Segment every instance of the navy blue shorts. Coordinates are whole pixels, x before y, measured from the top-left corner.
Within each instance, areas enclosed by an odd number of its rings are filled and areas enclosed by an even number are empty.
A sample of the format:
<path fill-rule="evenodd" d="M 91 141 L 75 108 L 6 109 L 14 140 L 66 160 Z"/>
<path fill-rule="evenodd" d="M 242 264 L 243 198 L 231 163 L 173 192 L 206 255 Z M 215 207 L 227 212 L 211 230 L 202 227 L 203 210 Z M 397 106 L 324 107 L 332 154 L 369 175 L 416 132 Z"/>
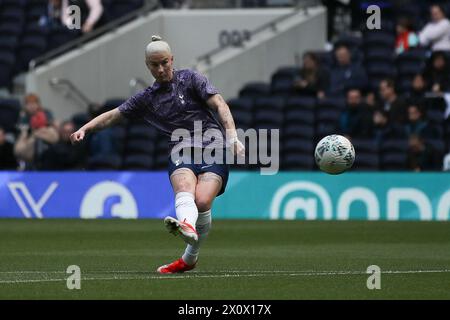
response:
<path fill-rule="evenodd" d="M 172 162 L 170 155 L 168 161 L 168 173 L 170 177 L 175 170 L 182 168 L 188 168 L 197 176 L 202 173 L 209 172 L 214 173 L 218 175 L 222 178 L 222 186 L 217 196 L 219 196 L 224 193 L 227 183 L 229 175 L 229 165 L 225 163 L 225 156 L 226 152 L 224 149 L 224 159 L 223 164 L 216 163 L 208 164 L 202 159 L 202 163 L 196 164 L 193 162 L 194 156 L 194 151 L 191 152 L 191 160 L 188 164 L 181 161 L 177 161 L 177 163 Z"/>

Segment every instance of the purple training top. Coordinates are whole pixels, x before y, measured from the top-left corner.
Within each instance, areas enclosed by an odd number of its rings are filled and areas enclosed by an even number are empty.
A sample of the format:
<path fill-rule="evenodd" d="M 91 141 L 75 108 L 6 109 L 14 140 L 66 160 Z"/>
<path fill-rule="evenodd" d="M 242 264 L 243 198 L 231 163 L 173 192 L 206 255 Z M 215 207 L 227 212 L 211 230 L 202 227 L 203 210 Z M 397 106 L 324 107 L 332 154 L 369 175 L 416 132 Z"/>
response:
<path fill-rule="evenodd" d="M 169 136 L 169 144 L 170 150 L 175 151 L 185 147 L 217 147 L 223 145 L 224 129 L 215 117 L 213 112 L 209 107 L 206 102 L 211 96 L 217 94 L 218 90 L 212 86 L 206 77 L 199 73 L 191 70 L 174 70 L 173 78 L 170 82 L 161 84 L 156 82 L 151 86 L 133 96 L 119 106 L 119 110 L 124 117 L 131 119 L 142 119 Z M 170 141 L 171 134 L 177 129 L 186 129 L 189 133 L 192 139 L 184 139 L 181 143 L 178 141 Z M 198 139 L 202 133 L 203 139 Z M 211 136 L 210 131 L 216 132 Z M 198 131 L 201 124 L 201 133 Z M 194 122 L 196 121 L 195 130 L 194 129 Z M 194 132 L 197 137 L 194 139 Z M 176 150 L 172 148 L 176 145 Z"/>

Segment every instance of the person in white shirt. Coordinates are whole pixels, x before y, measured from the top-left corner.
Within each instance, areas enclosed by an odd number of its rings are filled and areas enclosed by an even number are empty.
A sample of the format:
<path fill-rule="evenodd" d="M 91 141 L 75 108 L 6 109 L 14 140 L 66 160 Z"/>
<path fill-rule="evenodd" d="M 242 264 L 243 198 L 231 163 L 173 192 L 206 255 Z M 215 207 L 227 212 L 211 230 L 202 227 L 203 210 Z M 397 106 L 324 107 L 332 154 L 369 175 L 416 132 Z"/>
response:
<path fill-rule="evenodd" d="M 419 38 L 421 46 L 431 46 L 431 51 L 444 50 L 450 50 L 450 22 L 446 17 L 444 9 L 439 5 L 435 4 L 430 7 L 431 17 L 432 21 L 427 24 L 422 30 L 419 34 Z"/>
<path fill-rule="evenodd" d="M 70 13 L 68 9 L 69 6 L 75 5 L 79 7 L 81 12 L 81 30 L 83 33 L 87 33 L 93 30 L 96 25 L 99 21 L 102 16 L 104 9 L 101 0 L 62 0 L 62 9 L 63 15 L 62 19 L 64 24 L 67 25 L 71 23 L 72 18 L 70 17 Z"/>

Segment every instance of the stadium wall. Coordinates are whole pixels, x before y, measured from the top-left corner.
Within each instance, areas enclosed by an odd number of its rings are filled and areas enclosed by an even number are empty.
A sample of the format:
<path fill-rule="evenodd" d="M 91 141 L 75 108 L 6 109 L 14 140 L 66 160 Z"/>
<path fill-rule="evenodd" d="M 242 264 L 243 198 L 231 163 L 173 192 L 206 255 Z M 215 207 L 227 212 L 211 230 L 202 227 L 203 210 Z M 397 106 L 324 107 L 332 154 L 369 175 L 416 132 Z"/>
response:
<path fill-rule="evenodd" d="M 277 69 L 283 66 L 292 66 L 297 65 L 303 53 L 308 50 L 323 50 L 326 42 L 326 10 L 322 7 L 309 8 L 307 12 L 301 11 L 275 25 L 273 29 L 268 29 L 252 37 L 250 41 L 245 43 L 245 49 L 235 48 L 229 48 L 212 57 L 210 63 L 202 62 L 197 65 L 196 69 L 207 75 L 214 85 L 220 89 L 222 95 L 227 99 L 237 96 L 239 90 L 247 83 L 254 81 L 261 82 L 270 82 L 271 76 Z"/>
<path fill-rule="evenodd" d="M 343 220 L 416 220 L 420 221 L 439 220 L 450 220 L 450 173 L 348 173 L 337 176 L 326 175 L 322 173 L 302 172 L 280 173 L 274 176 L 264 176 L 254 172 L 231 172 L 226 193 L 216 199 L 213 210 L 215 219 L 264 219 Z M 14 172 L 0 172 L 0 218 L 126 218 L 130 219 L 145 218 L 162 218 L 168 215 L 175 216 L 174 207 L 174 197 L 166 172 L 101 172 L 96 173 L 76 172 L 61 173 L 39 172 L 18 173 Z"/>
<path fill-rule="evenodd" d="M 241 33 L 245 31 L 254 29 L 277 18 L 291 13 L 293 9 L 253 9 L 245 10 L 226 9 L 222 10 L 159 10 L 136 20 L 81 47 L 53 60 L 29 72 L 26 77 L 26 92 L 38 92 L 44 106 L 53 112 L 56 118 L 63 119 L 70 117 L 75 113 L 86 111 L 86 105 L 78 100 L 70 99 L 71 95 L 76 98 L 71 91 L 59 87 L 53 88 L 49 83 L 52 78 L 68 79 L 92 102 L 103 103 L 106 99 L 118 97 L 128 97 L 132 94 L 129 83 L 132 78 L 141 78 L 150 84 L 154 80 L 144 64 L 144 49 L 152 34 L 160 34 L 170 42 L 175 58 L 175 68 L 185 68 L 192 67 L 197 57 L 209 51 L 219 47 L 219 35 L 223 32 L 230 34 L 235 31 Z"/>

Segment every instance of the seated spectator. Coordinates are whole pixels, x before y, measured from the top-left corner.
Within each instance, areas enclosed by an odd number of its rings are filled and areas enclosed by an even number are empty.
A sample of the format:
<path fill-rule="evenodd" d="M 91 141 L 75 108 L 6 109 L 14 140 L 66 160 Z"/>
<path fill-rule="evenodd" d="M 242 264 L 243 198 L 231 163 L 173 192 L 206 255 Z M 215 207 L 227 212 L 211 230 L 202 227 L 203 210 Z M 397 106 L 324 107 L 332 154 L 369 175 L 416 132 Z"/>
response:
<path fill-rule="evenodd" d="M 419 36 L 420 44 L 423 46 L 431 46 L 432 51 L 445 50 L 450 50 L 450 22 L 447 18 L 443 7 L 437 4 L 433 4 L 430 8 L 431 17 L 431 21 L 420 31 Z"/>
<path fill-rule="evenodd" d="M 311 52 L 306 52 L 303 56 L 303 65 L 300 71 L 300 78 L 295 80 L 294 87 L 299 93 L 310 94 L 322 99 L 325 95 L 325 91 L 328 87 L 328 83 L 329 75 L 325 69 L 321 68 L 318 56 Z"/>
<path fill-rule="evenodd" d="M 427 91 L 427 83 L 423 75 L 419 73 L 415 75 L 412 81 L 411 86 L 411 90 L 408 95 L 408 98 L 412 101 L 414 101 L 418 103 L 421 103 L 424 98 Z"/>
<path fill-rule="evenodd" d="M 47 150 L 50 145 L 56 143 L 58 140 L 58 133 L 54 127 L 49 124 L 46 114 L 42 111 L 38 111 L 30 118 L 30 126 L 27 124 L 20 125 L 20 133 L 18 138 L 14 147 L 14 153 L 20 164 L 20 168 L 26 170 L 35 170 L 40 168 L 42 164 L 41 162 L 43 153 Z"/>
<path fill-rule="evenodd" d="M 405 133 L 409 136 L 416 135 L 422 137 L 426 135 L 429 130 L 429 125 L 427 121 L 424 116 L 424 112 L 422 107 L 416 104 L 410 104 L 408 107 L 408 120 L 405 126 Z"/>
<path fill-rule="evenodd" d="M 397 94 L 394 81 L 391 79 L 385 79 L 380 82 L 379 87 L 379 94 L 381 101 L 381 109 L 389 113 L 389 120 L 393 123 L 400 124 L 404 124 L 406 120 L 406 104 L 404 100 Z"/>
<path fill-rule="evenodd" d="M 48 149 L 43 153 L 40 170 L 68 170 L 81 169 L 83 168 L 86 155 L 83 144 L 72 145 L 70 139 L 71 134 L 76 131 L 74 123 L 70 121 L 64 121 L 59 128 L 59 140 L 57 143 L 50 145 Z"/>
<path fill-rule="evenodd" d="M 40 99 L 36 94 L 30 93 L 25 96 L 24 103 L 24 108 L 20 113 L 19 124 L 24 125 L 31 126 L 31 120 L 35 114 L 41 112 L 45 113 L 46 118 L 46 122 L 50 124 L 52 123 L 53 119 L 52 113 L 48 110 L 44 109 L 41 104 Z"/>
<path fill-rule="evenodd" d="M 406 138 L 404 128 L 400 125 L 391 123 L 390 121 L 388 112 L 381 109 L 378 109 L 373 112 L 372 120 L 372 124 L 370 130 L 370 134 L 372 139 L 378 144 L 388 138 Z"/>
<path fill-rule="evenodd" d="M 5 130 L 1 127 L 0 128 L 0 170 L 15 170 L 17 167 L 17 162 L 14 155 L 14 147 L 12 143 L 8 141 L 7 142 Z"/>
<path fill-rule="evenodd" d="M 412 135 L 409 139 L 408 161 L 408 165 L 410 169 L 416 172 L 436 170 L 434 154 L 433 149 L 430 145 L 425 142 L 423 138 L 417 135 Z"/>
<path fill-rule="evenodd" d="M 368 81 L 367 75 L 363 67 L 353 62 L 350 50 L 346 45 L 341 44 L 336 47 L 335 52 L 336 63 L 330 72 L 330 86 L 328 91 L 328 95 L 335 96 L 343 96 L 349 88 L 365 89 L 367 87 Z"/>
<path fill-rule="evenodd" d="M 427 90 L 436 93 L 441 93 L 446 92 L 450 90 L 450 66 L 447 57 L 444 53 L 440 51 L 435 51 L 432 55 L 427 63 L 424 72 L 424 76 L 428 85 Z"/>
<path fill-rule="evenodd" d="M 354 137 L 364 137 L 370 135 L 370 130 L 372 122 L 372 115 L 367 105 L 363 103 L 362 95 L 360 89 L 350 89 L 347 93 L 347 107 L 345 111 L 341 114 L 340 123 L 340 129 L 342 133 L 347 136 Z"/>
<path fill-rule="evenodd" d="M 45 28 L 48 29 L 54 29 L 63 26 L 62 21 L 63 17 L 62 12 L 62 0 L 49 0 L 48 2 L 47 9 L 47 13 L 44 15 L 40 17 L 39 22 L 38 22 L 40 26 Z"/>
<path fill-rule="evenodd" d="M 408 50 L 412 47 L 416 47 L 419 43 L 418 37 L 413 30 L 411 22 L 408 18 L 403 17 L 398 20 L 396 27 L 397 38 L 396 39 L 396 46 L 395 50 L 398 55 Z"/>
<path fill-rule="evenodd" d="M 94 28 L 99 26 L 103 13 L 103 6 L 101 0 L 62 0 L 63 22 L 64 25 L 69 25 L 73 23 L 70 13 L 67 8 L 72 5 L 76 5 L 80 7 L 81 15 L 81 30 L 83 33 L 87 33 L 91 32 Z"/>

